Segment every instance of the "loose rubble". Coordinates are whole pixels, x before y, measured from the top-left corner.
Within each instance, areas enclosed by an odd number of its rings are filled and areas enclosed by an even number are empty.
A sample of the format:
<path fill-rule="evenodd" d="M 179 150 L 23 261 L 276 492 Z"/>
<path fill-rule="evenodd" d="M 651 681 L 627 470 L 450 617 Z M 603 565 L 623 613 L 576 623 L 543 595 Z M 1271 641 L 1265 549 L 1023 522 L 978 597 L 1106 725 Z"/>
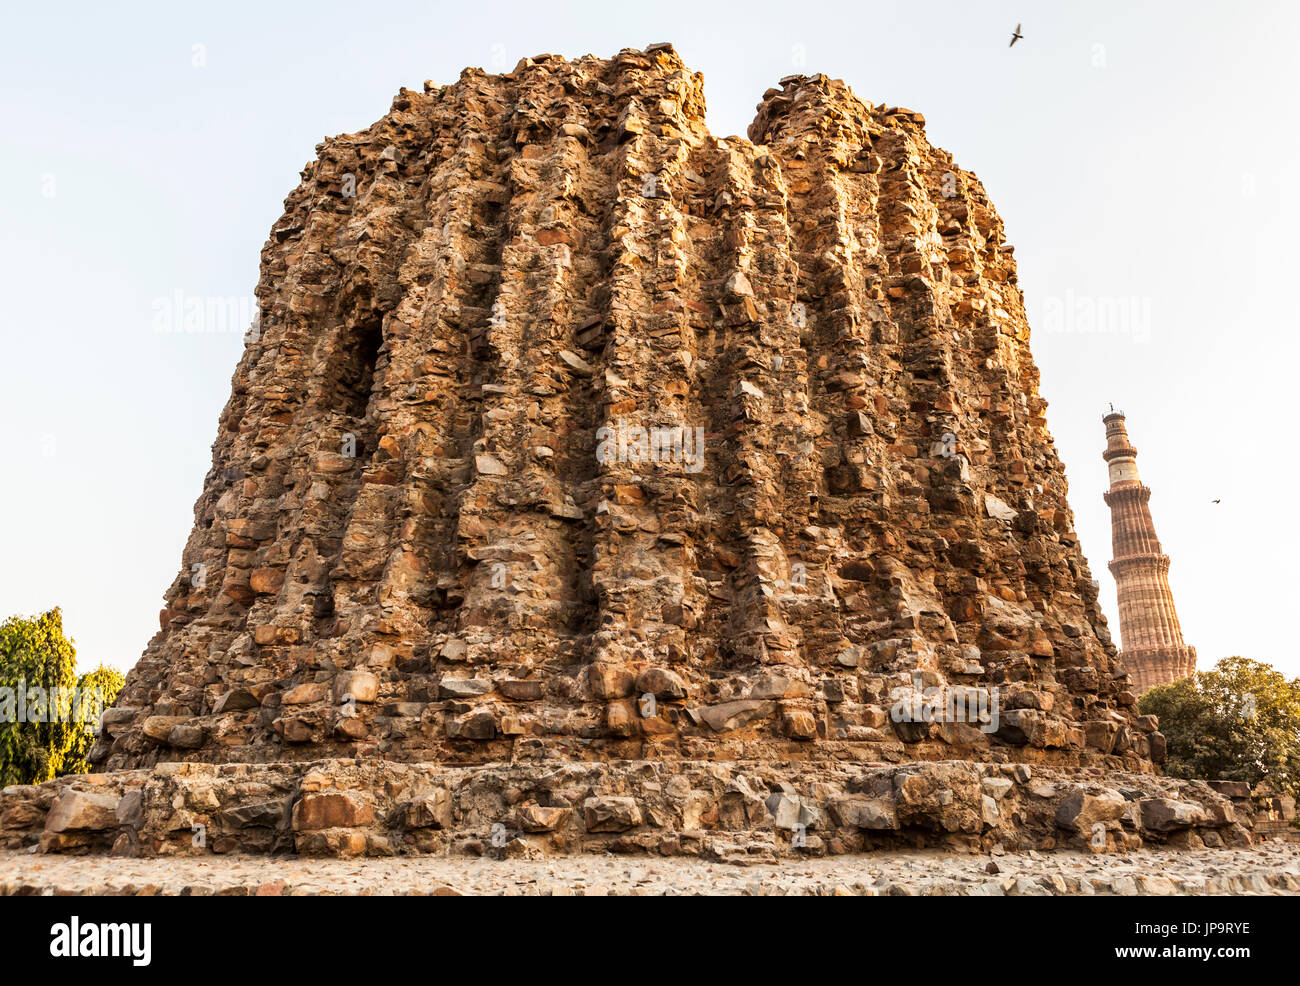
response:
<path fill-rule="evenodd" d="M 780 866 L 760 864 L 741 866 L 686 859 L 648 860 L 592 856 L 538 861 L 421 857 L 412 859 L 300 860 L 291 857 L 239 856 L 176 860 L 132 860 L 36 856 L 8 851 L 0 852 L 0 896 L 66 894 L 207 896 L 421 895 L 592 896 L 636 895 L 857 896 L 1037 896 L 1295 895 L 1300 894 L 1300 845 L 1268 842 L 1249 850 L 1145 851 L 1098 857 L 1073 852 L 1002 854 L 995 857 L 956 857 L 941 853 L 897 853 L 792 861 Z"/>

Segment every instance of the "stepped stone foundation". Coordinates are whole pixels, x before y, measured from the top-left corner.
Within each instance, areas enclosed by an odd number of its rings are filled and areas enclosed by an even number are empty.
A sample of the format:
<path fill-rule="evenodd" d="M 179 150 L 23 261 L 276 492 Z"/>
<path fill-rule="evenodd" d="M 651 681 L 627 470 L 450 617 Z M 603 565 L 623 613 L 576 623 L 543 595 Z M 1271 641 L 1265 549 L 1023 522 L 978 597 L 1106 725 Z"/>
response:
<path fill-rule="evenodd" d="M 162 763 L 151 768 L 59 779 L 40 786 L 7 788 L 0 817 L 0 848 L 38 847 L 46 852 L 172 855 L 244 852 L 347 856 L 442 853 L 536 857 L 560 853 L 595 852 L 696 856 L 725 860 L 853 853 L 886 848 L 940 848 L 968 852 L 1069 847 L 1104 853 L 1150 846 L 1211 847 L 1248 845 L 1254 810 L 1246 784 L 1189 782 L 1099 769 L 957 762 L 897 764 L 717 763 L 678 760 L 546 763 L 452 767 L 367 760 L 328 760 L 311 763 L 241 764 Z"/>
<path fill-rule="evenodd" d="M 104 721 L 91 758 L 102 772 L 0 796 L 0 840 L 54 851 L 383 853 L 446 852 L 846 853 L 890 845 L 1092 845 L 1102 851 L 1144 843 L 1219 844 L 1246 841 L 1251 814 L 1242 800 L 1156 776 L 1165 745 L 1154 718 L 1139 716 L 1074 529 L 1063 470 L 1047 430 L 1012 247 L 980 182 L 927 140 L 920 113 L 866 103 L 826 76 L 792 76 L 765 93 L 747 139 L 713 137 L 705 129 L 703 83 L 666 44 L 605 59 L 539 56 L 500 76 L 467 69 L 456 84 L 401 91 L 378 124 L 320 144 L 262 252 L 259 322 L 236 369 L 192 531 L 154 637 Z"/>

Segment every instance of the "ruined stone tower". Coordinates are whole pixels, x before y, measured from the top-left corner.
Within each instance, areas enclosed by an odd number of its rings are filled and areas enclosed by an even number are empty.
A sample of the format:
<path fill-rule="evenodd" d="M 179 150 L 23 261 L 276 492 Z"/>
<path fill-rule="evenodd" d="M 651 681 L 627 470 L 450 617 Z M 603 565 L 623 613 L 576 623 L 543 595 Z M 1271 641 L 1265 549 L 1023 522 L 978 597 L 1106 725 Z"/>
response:
<path fill-rule="evenodd" d="M 500 76 L 467 69 L 456 84 L 400 92 L 386 117 L 362 132 L 323 141 L 261 253 L 260 324 L 236 370 L 191 534 L 154 638 L 132 671 L 93 754 L 101 769 L 148 767 L 160 761 L 301 762 L 327 757 L 449 764 L 635 760 L 1028 762 L 1149 770 L 1163 739 L 1137 714 L 1073 527 L 1062 467 L 1047 430 L 1012 247 L 980 182 L 927 140 L 920 113 L 860 102 L 841 81 L 796 75 L 765 94 L 747 140 L 707 133 L 702 82 L 667 45 L 609 58 L 539 56 Z M 957 693 L 998 702 L 993 722 L 906 713 Z"/>
<path fill-rule="evenodd" d="M 1108 564 L 1117 584 L 1123 662 L 1139 694 L 1156 685 L 1165 684 L 1190 676 L 1196 670 L 1196 651 L 1184 643 L 1168 579 L 1170 558 L 1162 553 L 1149 510 L 1150 489 L 1141 483 L 1136 462 L 1137 451 L 1129 441 L 1123 412 L 1113 411 L 1102 418 L 1106 429 L 1107 447 L 1102 457 L 1108 464 L 1110 488 L 1104 495 L 1112 516 L 1113 560 Z"/>

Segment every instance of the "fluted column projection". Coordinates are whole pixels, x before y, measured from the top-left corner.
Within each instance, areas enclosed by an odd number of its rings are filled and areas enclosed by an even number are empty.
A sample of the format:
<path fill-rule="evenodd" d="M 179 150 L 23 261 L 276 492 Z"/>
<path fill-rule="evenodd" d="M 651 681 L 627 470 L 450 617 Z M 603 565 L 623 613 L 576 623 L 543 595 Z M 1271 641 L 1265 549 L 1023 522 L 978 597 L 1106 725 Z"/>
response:
<path fill-rule="evenodd" d="M 1162 553 L 1148 506 L 1151 491 L 1141 483 L 1136 461 L 1137 451 L 1129 441 L 1123 412 L 1112 412 L 1103 417 L 1108 445 L 1103 455 L 1109 469 L 1110 489 L 1104 496 L 1111 511 L 1112 523 L 1113 559 L 1109 566 L 1117 584 L 1123 663 L 1140 695 L 1153 686 L 1164 684 L 1192 675 L 1196 665 L 1195 650 L 1184 643 L 1167 575 L 1171 559 Z"/>

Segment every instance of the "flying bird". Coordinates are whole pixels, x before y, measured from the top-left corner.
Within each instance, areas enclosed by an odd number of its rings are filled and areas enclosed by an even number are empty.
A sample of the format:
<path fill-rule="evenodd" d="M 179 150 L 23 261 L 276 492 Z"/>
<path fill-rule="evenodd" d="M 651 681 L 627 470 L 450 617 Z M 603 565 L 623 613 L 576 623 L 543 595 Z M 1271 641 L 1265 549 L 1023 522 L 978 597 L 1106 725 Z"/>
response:
<path fill-rule="evenodd" d="M 1017 40 L 1024 38 L 1021 32 L 1021 24 L 1018 23 L 1011 39 L 1009 47 L 1014 46 Z"/>
<path fill-rule="evenodd" d="M 1218 504 L 1221 502 L 1220 499 L 1213 499 L 1212 502 L 1214 504 Z"/>

